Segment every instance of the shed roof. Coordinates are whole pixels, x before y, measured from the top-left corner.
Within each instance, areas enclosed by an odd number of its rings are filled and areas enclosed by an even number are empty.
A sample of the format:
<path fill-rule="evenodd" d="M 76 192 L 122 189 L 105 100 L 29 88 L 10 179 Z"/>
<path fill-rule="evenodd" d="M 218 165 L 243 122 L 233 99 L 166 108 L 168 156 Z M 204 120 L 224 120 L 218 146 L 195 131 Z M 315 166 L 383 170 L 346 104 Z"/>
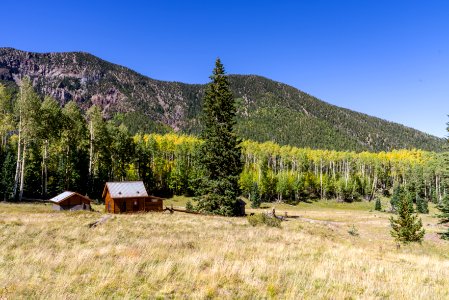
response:
<path fill-rule="evenodd" d="M 146 190 L 142 181 L 133 181 L 129 182 L 107 182 L 104 189 L 103 194 L 103 198 L 105 195 L 108 190 L 112 198 L 121 198 L 148 197 L 148 194 Z"/>
<path fill-rule="evenodd" d="M 86 197 L 75 192 L 68 191 L 64 191 L 64 192 L 48 200 L 51 202 L 55 203 L 59 203 L 70 197 L 74 195 L 78 195 L 90 201 L 90 199 Z"/>

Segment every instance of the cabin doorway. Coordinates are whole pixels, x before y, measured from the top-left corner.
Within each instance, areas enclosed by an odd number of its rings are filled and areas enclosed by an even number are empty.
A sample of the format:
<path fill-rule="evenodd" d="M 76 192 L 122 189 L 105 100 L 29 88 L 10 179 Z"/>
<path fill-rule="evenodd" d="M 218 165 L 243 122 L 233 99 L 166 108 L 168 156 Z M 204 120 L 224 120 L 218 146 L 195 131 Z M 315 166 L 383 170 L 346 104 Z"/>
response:
<path fill-rule="evenodd" d="M 121 212 L 124 212 L 122 213 L 126 212 L 126 201 L 123 201 L 121 205 Z"/>
<path fill-rule="evenodd" d="M 135 212 L 139 211 L 139 206 L 138 201 L 134 201 L 133 204 L 133 211 Z"/>

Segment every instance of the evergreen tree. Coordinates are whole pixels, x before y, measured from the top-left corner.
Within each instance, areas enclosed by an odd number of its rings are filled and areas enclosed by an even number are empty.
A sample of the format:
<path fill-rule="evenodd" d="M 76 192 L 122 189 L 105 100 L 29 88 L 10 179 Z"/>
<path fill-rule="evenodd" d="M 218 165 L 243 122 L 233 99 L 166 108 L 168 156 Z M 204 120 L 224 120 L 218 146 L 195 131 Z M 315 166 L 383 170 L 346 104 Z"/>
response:
<path fill-rule="evenodd" d="M 407 205 L 409 206 L 409 210 L 412 214 L 414 212 L 414 208 L 413 204 L 415 199 L 415 193 L 411 190 L 407 190 L 403 192 L 407 200 Z"/>
<path fill-rule="evenodd" d="M 391 208 L 392 211 L 397 211 L 398 209 L 398 205 L 402 196 L 402 190 L 400 186 L 399 185 L 394 188 L 392 196 L 390 200 Z"/>
<path fill-rule="evenodd" d="M 200 159 L 205 171 L 205 176 L 203 179 L 200 190 L 202 196 L 198 197 L 198 209 L 207 212 L 230 216 L 238 214 L 238 205 L 237 198 L 240 194 L 238 182 L 240 174 L 243 168 L 243 163 L 241 159 L 241 151 L 240 142 L 233 129 L 235 123 L 236 107 L 222 63 L 217 59 L 211 78 L 212 82 L 207 86 L 203 103 L 203 126 L 202 137 L 204 140 L 201 150 L 201 155 Z"/>
<path fill-rule="evenodd" d="M 155 189 L 154 176 L 153 171 L 151 167 L 152 161 L 152 156 L 148 148 L 149 148 L 146 141 L 144 136 L 140 134 L 135 136 L 136 149 L 135 154 L 135 161 L 137 172 L 138 178 L 144 182 L 145 188 L 153 193 Z"/>
<path fill-rule="evenodd" d="M 268 172 L 268 158 L 265 154 L 261 159 L 259 164 L 260 166 L 260 190 L 261 198 L 268 202 L 272 200 L 271 199 L 272 191 L 270 178 Z"/>
<path fill-rule="evenodd" d="M 8 146 L 5 152 L 2 156 L 2 162 L 0 170 L 0 200 L 4 201 L 9 200 L 13 190 L 14 180 L 15 160 L 15 156 L 13 151 L 12 146 Z"/>
<path fill-rule="evenodd" d="M 251 207 L 254 208 L 259 208 L 261 203 L 261 199 L 257 182 L 255 182 L 252 187 L 250 195 Z"/>
<path fill-rule="evenodd" d="M 413 242 L 421 242 L 424 236 L 425 232 L 423 228 L 421 219 L 410 211 L 409 201 L 406 196 L 402 196 L 398 204 L 398 217 L 396 218 L 391 217 L 390 221 L 392 229 L 391 232 L 392 237 L 398 242 L 406 243 Z"/>
<path fill-rule="evenodd" d="M 117 180 L 124 181 L 127 176 L 126 172 L 127 170 L 127 166 L 131 163 L 132 159 L 135 155 L 135 145 L 131 136 L 128 131 L 127 127 L 123 124 L 118 127 L 116 127 L 111 121 L 108 125 L 108 133 L 111 138 L 110 145 L 110 149 L 112 168 L 112 180 Z"/>
<path fill-rule="evenodd" d="M 381 201 L 379 197 L 376 197 L 375 205 L 375 209 L 376 211 L 380 211 L 382 210 L 382 206 Z"/>
<path fill-rule="evenodd" d="M 440 219 L 439 224 L 448 224 L 449 222 L 449 195 L 447 194 L 442 200 L 440 204 L 437 207 L 440 212 L 437 216 Z M 439 233 L 442 239 L 449 240 L 449 229 L 445 232 Z"/>
<path fill-rule="evenodd" d="M 424 214 L 428 214 L 429 212 L 428 207 L 428 203 L 426 199 L 424 199 L 418 195 L 416 199 L 416 208 L 417 212 Z"/>
<path fill-rule="evenodd" d="M 78 105 L 73 101 L 71 101 L 66 104 L 62 110 L 62 114 L 63 124 L 61 132 L 61 137 L 59 143 L 59 158 L 60 160 L 58 164 L 59 171 L 58 182 L 58 191 L 69 190 L 76 190 L 83 194 L 85 194 L 87 190 L 88 166 L 88 132 L 86 126 L 85 120 Z"/>

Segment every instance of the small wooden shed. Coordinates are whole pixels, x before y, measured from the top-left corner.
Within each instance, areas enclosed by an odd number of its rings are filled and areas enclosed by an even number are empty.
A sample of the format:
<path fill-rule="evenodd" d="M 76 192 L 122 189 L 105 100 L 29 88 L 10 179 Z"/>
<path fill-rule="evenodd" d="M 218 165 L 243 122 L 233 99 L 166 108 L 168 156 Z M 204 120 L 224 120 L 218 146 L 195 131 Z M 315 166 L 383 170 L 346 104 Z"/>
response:
<path fill-rule="evenodd" d="M 111 213 L 127 213 L 134 212 L 163 211 L 163 199 L 153 196 L 149 196 L 142 181 L 131 181 L 129 182 L 106 182 L 102 196 L 105 203 L 105 211 Z"/>
<path fill-rule="evenodd" d="M 72 211 L 79 210 L 91 210 L 90 204 L 91 200 L 88 198 L 75 192 L 66 191 L 48 200 L 53 203 L 53 210 L 68 210 Z"/>

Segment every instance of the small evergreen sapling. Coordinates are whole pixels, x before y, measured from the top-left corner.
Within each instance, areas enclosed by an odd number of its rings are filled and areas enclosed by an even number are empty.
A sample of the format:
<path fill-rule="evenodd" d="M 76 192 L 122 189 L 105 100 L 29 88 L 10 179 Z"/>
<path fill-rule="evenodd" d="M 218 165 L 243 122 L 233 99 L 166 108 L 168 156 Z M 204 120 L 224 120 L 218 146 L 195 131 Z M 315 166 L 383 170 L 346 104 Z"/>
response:
<path fill-rule="evenodd" d="M 417 212 L 424 214 L 428 214 L 429 212 L 428 208 L 428 204 L 427 200 L 424 199 L 418 195 L 416 199 L 416 206 Z"/>
<path fill-rule="evenodd" d="M 251 207 L 254 208 L 259 208 L 261 204 L 261 199 L 259 191 L 259 188 L 257 183 L 254 183 L 252 187 L 250 195 Z"/>
<path fill-rule="evenodd" d="M 377 197 L 375 203 L 375 209 L 376 211 L 380 211 L 382 210 L 382 206 L 381 201 L 379 197 Z"/>
<path fill-rule="evenodd" d="M 421 219 L 417 215 L 412 213 L 410 209 L 408 197 L 402 196 L 398 204 L 398 217 L 396 218 L 391 217 L 390 221 L 392 229 L 391 232 L 392 237 L 397 241 L 405 244 L 411 242 L 422 242 L 425 232 L 423 228 Z"/>

